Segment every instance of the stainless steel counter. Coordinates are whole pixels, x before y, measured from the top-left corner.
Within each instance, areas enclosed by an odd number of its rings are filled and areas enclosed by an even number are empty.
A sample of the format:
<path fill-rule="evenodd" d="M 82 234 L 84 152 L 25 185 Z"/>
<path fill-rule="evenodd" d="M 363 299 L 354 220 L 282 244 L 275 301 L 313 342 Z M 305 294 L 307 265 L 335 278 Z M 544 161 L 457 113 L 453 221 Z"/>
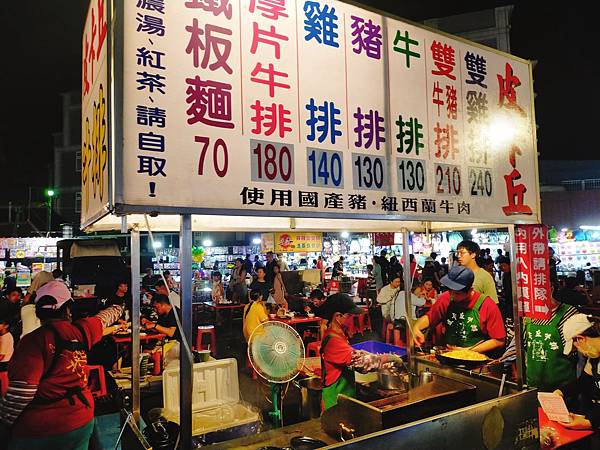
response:
<path fill-rule="evenodd" d="M 322 440 L 329 444 L 327 449 L 341 448 L 355 450 L 416 450 L 434 449 L 439 450 L 486 450 L 530 450 L 539 449 L 539 426 L 537 412 L 537 390 L 520 390 L 514 383 L 506 383 L 504 395 L 497 399 L 500 381 L 496 378 L 480 374 L 476 371 L 458 370 L 442 366 L 425 358 L 416 358 L 416 367 L 419 371 L 427 367 L 433 372 L 460 382 L 470 384 L 476 387 L 472 404 L 437 415 L 379 431 L 343 442 L 339 438 L 339 433 L 334 437 L 327 435 L 318 418 L 310 421 L 209 447 L 213 449 L 256 449 L 268 445 L 286 447 L 293 436 L 305 435 Z"/>
<path fill-rule="evenodd" d="M 338 441 L 327 435 L 322 429 L 320 418 L 307 421 L 277 429 L 267 431 L 259 434 L 208 446 L 206 448 L 212 450 L 230 449 L 253 450 L 266 446 L 284 447 L 288 446 L 292 437 L 299 436 L 306 436 L 321 440 L 329 444 L 334 444 Z"/>

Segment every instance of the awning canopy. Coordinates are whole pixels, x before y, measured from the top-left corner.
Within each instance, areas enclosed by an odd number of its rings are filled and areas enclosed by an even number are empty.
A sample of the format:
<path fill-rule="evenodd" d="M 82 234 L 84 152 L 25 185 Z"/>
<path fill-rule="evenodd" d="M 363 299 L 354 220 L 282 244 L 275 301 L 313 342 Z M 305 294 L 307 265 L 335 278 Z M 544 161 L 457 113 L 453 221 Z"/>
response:
<path fill-rule="evenodd" d="M 104 256 L 113 256 L 120 257 L 121 255 L 118 244 L 113 241 L 100 242 L 94 241 L 87 241 L 83 240 L 83 241 L 74 242 L 70 250 L 70 257 L 73 258 L 89 257 Z"/>
<path fill-rule="evenodd" d="M 288 230 L 325 232 L 330 231 L 367 232 L 398 232 L 405 228 L 410 231 L 418 232 L 460 230 L 476 228 L 505 228 L 510 225 L 504 224 L 449 222 L 434 222 L 363 219 L 307 218 L 302 218 L 267 216 L 236 216 L 214 215 L 192 215 L 192 231 L 226 231 L 235 232 L 258 231 L 284 231 Z M 175 232 L 180 230 L 180 215 L 161 214 L 155 217 L 148 216 L 151 230 L 155 232 Z M 89 227 L 87 231 L 109 231 L 121 229 L 122 217 L 110 214 L 99 220 Z M 144 215 L 140 214 L 127 215 L 127 222 L 128 228 L 137 225 L 140 231 L 147 231 Z"/>

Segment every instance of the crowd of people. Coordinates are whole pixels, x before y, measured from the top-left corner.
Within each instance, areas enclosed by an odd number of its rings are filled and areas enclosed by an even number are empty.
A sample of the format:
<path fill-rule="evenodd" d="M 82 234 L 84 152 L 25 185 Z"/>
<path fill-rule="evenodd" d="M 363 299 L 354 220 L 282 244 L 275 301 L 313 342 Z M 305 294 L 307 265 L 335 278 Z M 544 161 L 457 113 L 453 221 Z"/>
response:
<path fill-rule="evenodd" d="M 85 365 L 92 362 L 111 370 L 119 357 L 108 336 L 128 326 L 131 297 L 127 280 L 117 281 L 112 295 L 102 300 L 97 313 L 73 321 L 74 301 L 60 271 L 38 273 L 25 293 L 7 278 L 0 307 L 0 442 L 6 445 L 10 433 L 10 449 L 33 448 L 85 448 L 93 429 L 93 399 L 87 388 Z M 409 338 L 420 348 L 439 344 L 451 349 L 471 349 L 495 359 L 501 357 L 511 361 L 515 343 L 511 330 L 513 315 L 511 257 L 499 250 L 495 258 L 471 240 L 458 243 L 452 264 L 432 252 L 421 268 L 412 254 L 406 261 L 381 251 L 367 267 L 368 276 L 364 292 L 374 328 L 384 340 L 389 334 L 394 342 L 405 344 Z M 572 413 L 572 421 L 563 425 L 576 429 L 598 429 L 600 422 L 598 407 L 600 400 L 600 319 L 583 314 L 577 309 L 591 302 L 589 294 L 575 279 L 566 279 L 562 284 L 552 273 L 551 319 L 524 319 L 522 328 L 527 385 L 564 396 Z M 362 313 L 350 296 L 340 293 L 328 296 L 319 288 L 313 290 L 301 306 L 302 311 L 322 318 L 323 398 L 326 409 L 336 404 L 338 393 L 354 395 L 354 378 L 349 368 L 362 371 L 377 369 L 390 363 L 389 358 L 354 350 L 348 342 L 347 331 L 349 316 Z M 223 283 L 223 272 L 212 269 L 212 301 L 244 303 L 242 334 L 246 341 L 260 324 L 269 320 L 269 315 L 288 311 L 293 296 L 288 293 L 282 274 L 287 268 L 282 259 L 268 251 L 264 263 L 259 257 L 236 260 L 227 284 Z M 143 299 L 141 325 L 148 332 L 160 333 L 176 345 L 181 339 L 177 322 L 180 317 L 180 298 L 173 290 L 175 284 L 168 271 L 158 277 L 149 270 L 142 280 Z M 412 311 L 406 311 L 404 263 L 409 265 Z M 332 279 L 344 275 L 344 261 L 341 257 L 332 268 Z M 55 413 L 74 417 L 67 424 L 59 422 Z M 315 268 L 326 270 L 321 258 L 314 261 Z M 40 426 L 42 414 L 49 426 Z"/>
<path fill-rule="evenodd" d="M 405 307 L 404 272 L 394 260 L 387 261 L 385 253 L 373 259 L 373 264 L 368 266 L 369 274 L 367 293 L 375 313 L 380 309 L 383 321 L 382 338 L 388 329 L 394 329 L 394 339 L 396 343 L 407 340 L 405 325 L 407 316 L 412 326 L 413 341 L 419 347 L 442 344 L 451 349 L 468 349 L 488 355 L 491 359 L 514 360 L 515 340 L 512 332 L 513 314 L 513 300 L 510 256 L 499 250 L 494 260 L 490 253 L 471 241 L 463 241 L 457 245 L 455 264 L 450 268 L 436 263 L 437 255 L 432 253 L 421 270 L 411 268 L 413 311 L 407 312 Z M 591 296 L 575 277 L 559 281 L 556 275 L 556 258 L 551 251 L 549 260 L 551 283 L 551 317 L 545 320 L 525 318 L 523 322 L 523 341 L 525 357 L 527 385 L 543 391 L 560 393 L 566 397 L 568 406 L 583 414 L 572 414 L 573 421 L 562 425 L 574 429 L 598 429 L 600 422 L 598 402 L 600 398 L 600 372 L 597 367 L 600 354 L 600 319 L 580 313 L 580 309 L 591 304 Z M 583 362 L 584 369 L 578 379 L 578 366 Z"/>
<path fill-rule="evenodd" d="M 104 298 L 93 298 L 94 307 L 83 310 L 79 309 L 88 299 L 74 301 L 72 292 L 63 279 L 61 270 L 51 272 L 41 271 L 35 275 L 25 293 L 7 275 L 0 303 L 0 447 L 12 449 L 51 448 L 87 449 L 94 429 L 94 400 L 89 389 L 86 368 L 88 364 L 104 367 L 107 388 L 117 388 L 108 371 L 116 368 L 124 357 L 131 358 L 127 352 L 118 352 L 112 334 L 128 332 L 132 300 L 127 279 L 114 282 L 112 293 Z M 165 337 L 168 342 L 151 350 L 164 352 L 164 360 L 166 365 L 169 348 L 178 358 L 178 342 L 181 338 L 176 316 L 180 316 L 180 297 L 172 289 L 175 284 L 168 271 L 157 277 L 150 269 L 142 279 L 141 290 L 143 294 L 141 324 L 147 333 L 155 333 Z"/>
<path fill-rule="evenodd" d="M 125 306 L 123 288 L 121 283 L 115 288 L 115 296 L 109 300 L 102 310 L 90 317 L 73 320 L 73 301 L 71 292 L 63 280 L 59 270 L 52 273 L 45 271 L 37 273 L 24 296 L 20 288 L 9 284 L 5 286 L 4 296 L 0 303 L 0 383 L 2 395 L 0 402 L 0 447 L 14 450 L 38 448 L 54 448 L 87 449 L 94 429 L 94 400 L 87 382 L 86 366 L 94 348 L 101 342 L 104 336 L 121 328 L 120 320 Z"/>

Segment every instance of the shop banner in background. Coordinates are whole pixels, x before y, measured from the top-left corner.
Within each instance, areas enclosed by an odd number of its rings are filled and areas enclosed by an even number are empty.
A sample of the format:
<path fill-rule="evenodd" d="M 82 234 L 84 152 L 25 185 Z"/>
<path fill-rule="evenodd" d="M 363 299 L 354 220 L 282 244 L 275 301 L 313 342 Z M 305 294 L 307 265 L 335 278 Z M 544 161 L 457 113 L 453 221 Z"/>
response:
<path fill-rule="evenodd" d="M 294 214 L 300 217 L 391 217 L 408 220 L 502 223 L 537 223 L 539 210 L 530 62 L 339 1 L 270 1 L 264 0 L 139 2 L 123 1 L 123 33 L 116 45 L 123 50 L 123 89 L 123 163 L 115 166 L 118 203 L 146 207 L 195 208 L 204 213 L 216 210 L 230 214 Z M 99 176 L 106 162 L 98 144 L 101 135 L 95 135 L 92 165 L 84 168 L 84 200 L 86 212 L 103 191 Z M 89 93 L 94 102 L 101 99 L 97 92 Z M 94 49 L 102 29 L 98 25 Z"/>
<path fill-rule="evenodd" d="M 322 252 L 323 246 L 323 237 L 322 233 L 298 232 L 284 232 L 280 233 L 275 233 L 275 253 L 296 252 Z"/>
<path fill-rule="evenodd" d="M 31 278 L 31 274 L 28 269 L 27 271 L 18 271 L 16 275 L 16 283 L 17 287 L 26 287 L 30 286 L 32 277 Z"/>
<path fill-rule="evenodd" d="M 275 234 L 273 233 L 262 233 L 261 236 L 261 253 L 266 253 L 270 251 L 272 252 L 275 251 Z"/>
<path fill-rule="evenodd" d="M 377 246 L 381 247 L 390 246 L 394 245 L 395 241 L 394 236 L 395 232 L 384 232 L 382 233 L 374 233 L 373 236 L 374 245 Z"/>
<path fill-rule="evenodd" d="M 31 270 L 32 276 L 34 276 L 38 273 L 44 270 L 44 263 L 32 263 Z"/>
<path fill-rule="evenodd" d="M 517 225 L 515 229 L 516 251 L 516 259 L 517 297 L 520 314 L 527 317 L 547 320 L 551 317 L 551 287 L 549 271 L 548 232 L 547 225 Z"/>
<path fill-rule="evenodd" d="M 81 157 L 81 224 L 84 226 L 98 216 L 108 212 L 106 206 L 109 201 L 109 154 L 108 89 L 108 60 L 107 56 L 108 40 L 107 7 L 111 2 L 104 0 L 90 0 L 82 41 L 82 61 L 81 136 L 82 140 Z"/>

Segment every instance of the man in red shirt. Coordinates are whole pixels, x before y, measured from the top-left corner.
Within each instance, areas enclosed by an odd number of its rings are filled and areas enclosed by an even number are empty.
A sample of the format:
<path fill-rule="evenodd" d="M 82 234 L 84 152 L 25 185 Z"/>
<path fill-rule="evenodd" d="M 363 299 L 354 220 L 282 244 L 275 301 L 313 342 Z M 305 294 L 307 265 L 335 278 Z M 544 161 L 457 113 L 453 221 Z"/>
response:
<path fill-rule="evenodd" d="M 442 324 L 444 328 L 444 336 L 447 346 L 455 349 L 471 347 L 481 341 L 484 341 L 472 348 L 475 352 L 486 353 L 503 347 L 506 334 L 502 317 L 499 309 L 493 300 L 472 289 L 474 274 L 470 269 L 464 266 L 455 266 L 441 279 L 441 283 L 450 289 L 438 298 L 427 314 L 418 319 L 413 328 L 415 344 L 420 345 L 426 340 L 421 330 L 428 328 L 435 328 L 438 324 Z"/>
<path fill-rule="evenodd" d="M 323 337 L 321 345 L 322 371 L 322 381 L 323 385 L 322 396 L 324 409 L 326 410 L 337 404 L 338 394 L 354 397 L 356 394 L 354 370 L 365 372 L 379 368 L 383 365 L 394 361 L 393 355 L 376 355 L 360 350 L 356 350 L 350 346 L 347 336 L 345 324 L 351 315 L 362 314 L 364 311 L 357 307 L 347 294 L 340 293 L 329 296 L 319 311 L 323 318 L 328 321 L 329 326 Z"/>
<path fill-rule="evenodd" d="M 71 293 L 62 281 L 54 280 L 37 290 L 36 303 L 36 314 L 42 323 L 41 327 L 23 337 L 16 349 L 8 369 L 10 382 L 7 394 L 0 402 L 0 439 L 6 444 L 9 428 L 12 433 L 12 439 L 8 445 L 8 450 L 35 449 L 57 449 L 82 450 L 87 449 L 94 424 L 94 401 L 88 387 L 85 369 L 87 362 L 86 352 L 103 337 L 103 330 L 118 320 L 122 312 L 122 305 L 111 306 L 93 317 L 71 322 Z"/>

